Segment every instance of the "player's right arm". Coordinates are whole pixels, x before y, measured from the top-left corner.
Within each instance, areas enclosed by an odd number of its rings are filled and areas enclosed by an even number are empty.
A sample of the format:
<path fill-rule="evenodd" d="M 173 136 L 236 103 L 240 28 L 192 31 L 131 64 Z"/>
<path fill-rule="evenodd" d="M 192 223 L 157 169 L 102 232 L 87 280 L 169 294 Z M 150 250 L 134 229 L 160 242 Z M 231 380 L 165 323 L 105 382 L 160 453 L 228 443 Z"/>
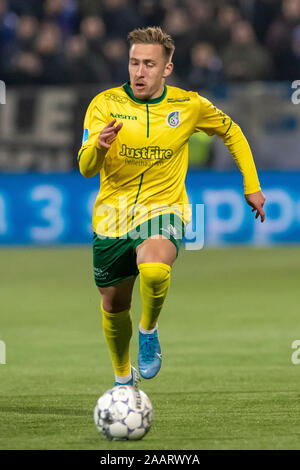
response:
<path fill-rule="evenodd" d="M 108 119 L 105 112 L 105 103 L 101 109 L 95 99 L 91 103 L 87 111 L 84 122 L 84 129 L 82 145 L 79 151 L 78 156 L 79 168 L 82 175 L 89 178 L 96 175 L 100 170 L 103 164 L 106 154 L 110 147 L 111 143 L 116 137 L 122 126 L 122 122 L 115 127 L 114 125 L 116 121 L 115 119 L 107 124 Z"/>

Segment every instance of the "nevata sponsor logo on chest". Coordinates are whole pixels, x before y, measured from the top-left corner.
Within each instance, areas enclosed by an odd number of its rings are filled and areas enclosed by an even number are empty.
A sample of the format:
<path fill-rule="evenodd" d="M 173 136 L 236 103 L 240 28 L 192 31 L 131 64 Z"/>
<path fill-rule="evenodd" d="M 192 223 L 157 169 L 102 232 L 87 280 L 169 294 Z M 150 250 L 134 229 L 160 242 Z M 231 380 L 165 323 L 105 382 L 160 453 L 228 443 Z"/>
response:
<path fill-rule="evenodd" d="M 178 127 L 181 121 L 180 120 L 180 111 L 171 111 L 173 112 L 169 112 L 166 118 L 166 121 L 168 125 L 172 128 L 174 128 Z M 122 113 L 118 113 L 110 112 L 110 116 L 115 119 L 127 120 L 132 121 L 137 121 L 138 119 L 139 118 L 135 115 Z M 149 116 L 148 111 L 147 110 L 148 118 L 149 120 Z M 164 119 L 162 114 L 162 119 Z"/>
<path fill-rule="evenodd" d="M 115 113 L 111 112 L 110 115 L 112 117 L 115 119 L 134 120 L 133 121 L 139 120 L 138 119 L 138 117 L 134 115 L 130 115 L 124 114 Z"/>

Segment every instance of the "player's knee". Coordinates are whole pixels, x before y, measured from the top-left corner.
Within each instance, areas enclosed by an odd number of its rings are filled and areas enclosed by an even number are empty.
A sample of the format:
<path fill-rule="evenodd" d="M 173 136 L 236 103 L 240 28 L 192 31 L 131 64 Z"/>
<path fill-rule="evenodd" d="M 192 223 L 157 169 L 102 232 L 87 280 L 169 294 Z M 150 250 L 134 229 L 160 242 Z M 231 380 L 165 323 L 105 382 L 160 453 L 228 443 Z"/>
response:
<path fill-rule="evenodd" d="M 171 268 L 170 266 L 163 263 L 143 263 L 138 266 L 143 282 L 154 289 L 158 288 L 162 285 L 169 281 Z"/>
<path fill-rule="evenodd" d="M 111 313 L 118 313 L 127 310 L 129 310 L 131 306 L 131 304 L 126 302 L 122 302 L 111 300 L 113 301 L 108 301 L 104 302 L 103 300 L 103 308 L 106 312 Z"/>

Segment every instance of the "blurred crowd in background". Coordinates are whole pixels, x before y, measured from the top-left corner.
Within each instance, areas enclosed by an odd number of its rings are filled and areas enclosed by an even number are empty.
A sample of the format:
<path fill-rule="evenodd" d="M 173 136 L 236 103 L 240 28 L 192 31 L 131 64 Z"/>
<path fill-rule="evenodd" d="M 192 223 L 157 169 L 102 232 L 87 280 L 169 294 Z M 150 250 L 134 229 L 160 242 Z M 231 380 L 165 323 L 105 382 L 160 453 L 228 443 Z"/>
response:
<path fill-rule="evenodd" d="M 42 84 L 121 83 L 127 80 L 128 47 L 126 39 L 128 32 L 137 27 L 159 25 L 174 38 L 176 47 L 174 59 L 175 70 L 172 80 L 173 84 L 199 89 L 213 87 L 225 82 L 242 82 L 256 80 L 292 80 L 300 78 L 300 0 L 239 0 L 233 1 L 215 0 L 17 0 L 0 0 L 0 78 L 10 84 Z"/>

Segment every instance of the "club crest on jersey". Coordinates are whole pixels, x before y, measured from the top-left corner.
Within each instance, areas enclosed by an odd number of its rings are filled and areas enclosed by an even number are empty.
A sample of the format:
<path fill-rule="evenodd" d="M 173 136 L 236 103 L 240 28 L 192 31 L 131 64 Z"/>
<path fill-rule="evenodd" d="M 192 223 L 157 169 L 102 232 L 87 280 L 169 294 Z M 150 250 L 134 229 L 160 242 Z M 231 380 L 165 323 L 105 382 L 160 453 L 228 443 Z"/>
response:
<path fill-rule="evenodd" d="M 173 128 L 177 127 L 180 123 L 180 115 L 179 117 L 180 111 L 174 111 L 170 113 L 169 113 L 167 117 L 167 122 L 169 126 Z"/>

